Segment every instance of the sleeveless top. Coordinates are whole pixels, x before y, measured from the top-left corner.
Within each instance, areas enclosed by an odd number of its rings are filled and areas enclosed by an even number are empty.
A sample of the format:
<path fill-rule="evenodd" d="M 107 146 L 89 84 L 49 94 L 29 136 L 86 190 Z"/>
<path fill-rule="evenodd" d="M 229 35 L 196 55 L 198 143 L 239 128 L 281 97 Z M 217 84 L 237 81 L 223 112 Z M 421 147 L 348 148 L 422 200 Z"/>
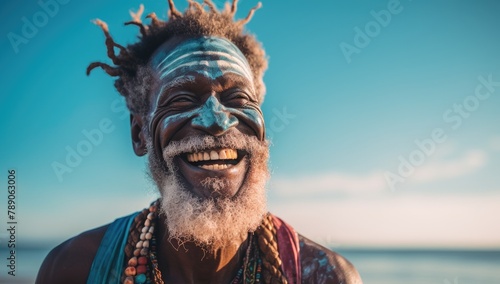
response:
<path fill-rule="evenodd" d="M 136 212 L 130 215 L 117 219 L 110 224 L 102 240 L 92 264 L 87 281 L 88 284 L 109 284 L 114 283 L 119 284 L 123 270 L 125 254 L 124 249 L 127 242 L 129 231 L 134 219 L 140 212 Z M 292 227 L 276 216 L 272 215 L 273 219 L 273 223 L 277 232 L 277 239 L 279 255 L 282 261 L 282 270 L 289 283 L 297 284 L 301 283 L 301 271 L 298 235 Z"/>

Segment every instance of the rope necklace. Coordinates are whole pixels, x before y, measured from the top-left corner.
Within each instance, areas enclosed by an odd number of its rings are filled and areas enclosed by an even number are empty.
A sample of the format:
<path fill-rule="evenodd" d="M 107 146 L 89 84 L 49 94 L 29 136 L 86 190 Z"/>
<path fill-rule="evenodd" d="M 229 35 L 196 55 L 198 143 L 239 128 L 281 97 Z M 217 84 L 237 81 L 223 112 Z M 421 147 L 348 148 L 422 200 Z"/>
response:
<path fill-rule="evenodd" d="M 155 200 L 149 207 L 147 216 L 144 220 L 144 224 L 140 232 L 140 236 L 139 240 L 135 245 L 133 255 L 128 261 L 122 277 L 124 284 L 165 284 L 163 280 L 162 274 L 158 267 L 157 250 L 157 241 L 154 232 L 158 215 L 157 210 L 159 204 L 159 200 Z M 258 247 L 255 238 L 250 234 L 249 244 L 247 248 L 242 267 L 238 271 L 235 277 L 229 284 L 241 284 L 260 283 L 262 264 Z"/>

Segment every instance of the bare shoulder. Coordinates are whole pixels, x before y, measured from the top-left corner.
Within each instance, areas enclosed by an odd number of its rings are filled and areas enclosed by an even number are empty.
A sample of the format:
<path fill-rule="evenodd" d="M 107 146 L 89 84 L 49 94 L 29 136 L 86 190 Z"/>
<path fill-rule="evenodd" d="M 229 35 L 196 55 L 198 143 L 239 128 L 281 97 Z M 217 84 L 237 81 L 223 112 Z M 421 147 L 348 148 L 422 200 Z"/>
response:
<path fill-rule="evenodd" d="M 87 231 L 64 242 L 53 249 L 47 256 L 41 266 L 37 276 L 36 283 L 39 284 L 49 283 L 53 284 L 64 283 L 86 283 L 89 271 L 98 248 L 108 225 Z"/>
<path fill-rule="evenodd" d="M 346 259 L 339 254 L 332 251 L 300 235 L 299 235 L 302 272 L 302 283 L 320 283 L 343 284 L 362 284 L 362 281 L 355 267 Z"/>

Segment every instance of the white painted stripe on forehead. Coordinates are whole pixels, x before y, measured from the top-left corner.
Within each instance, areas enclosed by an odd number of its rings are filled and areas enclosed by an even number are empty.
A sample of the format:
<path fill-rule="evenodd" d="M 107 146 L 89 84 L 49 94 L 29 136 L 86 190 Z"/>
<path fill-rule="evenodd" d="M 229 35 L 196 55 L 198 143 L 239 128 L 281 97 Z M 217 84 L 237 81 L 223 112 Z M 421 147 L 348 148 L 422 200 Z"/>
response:
<path fill-rule="evenodd" d="M 234 56 L 229 53 L 224 52 L 220 51 L 192 51 L 194 52 L 187 53 L 180 56 L 175 59 L 164 66 L 162 66 L 165 61 L 162 61 L 162 63 L 158 64 L 158 68 L 160 73 L 164 72 L 165 70 L 169 68 L 173 65 L 177 63 L 179 63 L 179 65 L 183 64 L 183 59 L 189 60 L 186 58 L 188 57 L 202 55 L 215 56 L 228 58 L 230 60 L 240 64 L 240 65 L 244 66 L 250 78 L 252 77 L 251 74 L 252 73 L 248 64 L 246 60 L 243 60 L 239 57 Z M 174 67 L 172 68 L 176 68 L 178 67 Z"/>
<path fill-rule="evenodd" d="M 228 72 L 234 73 L 246 78 L 249 82 L 253 82 L 251 74 L 246 68 L 242 68 L 242 66 L 228 61 L 222 60 L 203 60 L 201 61 L 194 61 L 188 62 L 178 65 L 172 69 L 167 70 L 161 74 L 160 79 L 162 79 L 181 68 L 199 66 L 203 70 L 198 70 L 193 67 L 193 71 L 198 73 L 203 72 L 203 74 L 208 74 L 205 68 L 219 68 L 219 71 L 223 73 L 230 73 Z M 206 76 L 212 79 L 218 78 L 212 75 L 213 76 Z M 216 75 L 222 75 L 221 73 Z"/>
<path fill-rule="evenodd" d="M 212 45 L 212 50 L 208 49 L 206 50 L 207 46 L 202 46 L 204 50 L 200 50 L 200 45 L 195 43 L 191 43 L 186 46 L 182 46 L 181 48 L 175 49 L 169 54 L 160 62 L 157 65 L 158 68 L 166 63 L 173 62 L 180 58 L 182 58 L 189 54 L 196 52 L 204 53 L 215 52 L 225 53 L 230 55 L 234 58 L 238 58 L 243 64 L 249 67 L 248 63 L 246 59 L 242 53 L 237 50 L 226 48 L 224 46 Z"/>
<path fill-rule="evenodd" d="M 202 38 L 190 39 L 180 44 L 167 54 L 163 60 L 157 64 L 157 68 L 158 67 L 168 60 L 174 59 L 190 52 L 197 51 L 211 51 L 224 51 L 229 53 L 236 57 L 238 57 L 248 65 L 246 58 L 236 46 L 231 42 L 226 39 L 218 37 L 200 37 Z"/>

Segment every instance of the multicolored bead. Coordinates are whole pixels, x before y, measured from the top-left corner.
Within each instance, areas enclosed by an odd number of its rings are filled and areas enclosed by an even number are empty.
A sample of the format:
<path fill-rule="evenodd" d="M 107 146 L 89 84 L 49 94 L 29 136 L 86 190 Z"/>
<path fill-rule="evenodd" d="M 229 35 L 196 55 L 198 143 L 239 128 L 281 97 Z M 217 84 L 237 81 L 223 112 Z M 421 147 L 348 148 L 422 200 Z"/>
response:
<path fill-rule="evenodd" d="M 133 257 L 128 261 L 128 265 L 131 266 L 135 266 L 133 267 L 137 266 L 137 261 L 138 261 L 137 257 L 133 256 L 135 257 Z"/>
<path fill-rule="evenodd" d="M 132 266 L 128 266 L 125 270 L 125 275 L 128 276 L 135 276 L 136 274 L 136 268 Z"/>
<path fill-rule="evenodd" d="M 146 265 L 138 265 L 137 268 L 137 272 L 138 276 L 140 274 L 145 274 L 147 272 L 147 268 Z"/>
<path fill-rule="evenodd" d="M 133 284 L 135 283 L 134 278 L 135 277 L 129 276 L 125 278 L 123 283 L 126 284 Z"/>
<path fill-rule="evenodd" d="M 147 257 L 141 256 L 143 257 L 139 257 L 137 263 L 140 265 L 146 265 L 147 263 Z"/>
<path fill-rule="evenodd" d="M 140 274 L 136 276 L 135 279 L 135 283 L 140 284 L 142 284 L 146 282 L 146 275 L 144 274 Z"/>

